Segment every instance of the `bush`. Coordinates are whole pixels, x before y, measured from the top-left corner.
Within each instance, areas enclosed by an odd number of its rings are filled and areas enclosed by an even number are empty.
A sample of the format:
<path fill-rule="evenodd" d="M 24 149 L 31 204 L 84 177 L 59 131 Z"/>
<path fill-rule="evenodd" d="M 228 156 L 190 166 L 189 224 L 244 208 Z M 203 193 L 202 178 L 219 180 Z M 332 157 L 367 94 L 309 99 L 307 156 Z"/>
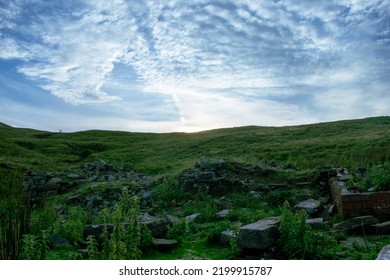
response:
<path fill-rule="evenodd" d="M 187 193 L 181 185 L 180 187 L 176 178 L 170 178 L 168 179 L 167 179 L 162 183 L 157 186 L 156 186 L 155 190 L 154 201 L 158 206 L 159 207 L 170 207 L 175 206 L 176 203 L 182 200 L 187 200 L 190 196 L 188 192 Z"/>
<path fill-rule="evenodd" d="M 22 259 L 27 260 L 42 260 L 46 259 L 46 254 L 49 249 L 50 236 L 48 232 L 44 230 L 43 229 L 39 235 L 29 234 L 24 235 L 22 241 L 22 250 L 21 255 Z"/>
<path fill-rule="evenodd" d="M 357 182 L 358 187 L 360 191 L 366 191 L 372 188 L 376 191 L 389 191 L 390 189 L 390 161 L 386 160 L 383 165 L 374 165 L 368 168 L 366 176 Z"/>
<path fill-rule="evenodd" d="M 283 205 L 281 218 L 280 231 L 280 244 L 285 255 L 289 259 L 325 259 L 332 258 L 334 249 L 337 245 L 336 239 L 328 233 L 320 232 L 316 232 L 306 223 L 307 215 L 305 209 L 294 213 L 291 211 L 289 203 L 286 201 Z"/>
<path fill-rule="evenodd" d="M 181 221 L 179 222 L 173 223 L 172 225 L 168 226 L 167 231 L 167 237 L 172 239 L 176 239 L 179 243 L 181 243 L 187 231 L 187 224 L 185 221 Z"/>
<path fill-rule="evenodd" d="M 87 220 L 87 215 L 84 209 L 80 207 L 76 206 L 77 207 L 71 207 L 68 212 L 68 216 L 66 220 L 60 225 L 58 230 L 59 234 L 70 241 L 77 242 L 82 242 L 83 238 L 83 231 L 85 227 Z"/>

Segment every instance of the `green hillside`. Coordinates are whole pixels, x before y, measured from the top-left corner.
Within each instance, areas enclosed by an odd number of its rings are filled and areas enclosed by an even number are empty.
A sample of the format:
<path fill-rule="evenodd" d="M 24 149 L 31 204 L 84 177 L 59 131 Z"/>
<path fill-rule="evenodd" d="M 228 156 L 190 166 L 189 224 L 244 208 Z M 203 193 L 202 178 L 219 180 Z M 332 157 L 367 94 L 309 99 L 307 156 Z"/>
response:
<path fill-rule="evenodd" d="M 58 170 L 75 165 L 79 163 L 101 158 L 105 160 L 119 164 L 125 162 L 129 163 L 137 170 L 152 174 L 165 174 L 179 171 L 192 165 L 198 157 L 217 158 L 224 158 L 242 162 L 254 162 L 268 160 L 272 160 L 280 162 L 289 162 L 302 167 L 309 167 L 327 165 L 347 164 L 353 166 L 365 165 L 368 161 L 380 162 L 390 155 L 390 116 L 364 119 L 285 127 L 259 127 L 253 126 L 212 130 L 196 133 L 139 133 L 95 130 L 72 133 L 57 133 L 10 127 L 4 124 L 0 125 L 0 134 L 1 138 L 0 147 L 0 163 L 2 167 L 13 167 L 18 166 L 23 169 L 35 168 L 33 169 Z"/>
<path fill-rule="evenodd" d="M 305 197 L 321 198 L 327 210 L 331 205 L 327 177 L 321 179 L 324 170 L 339 166 L 355 169 L 368 167 L 369 176 L 358 184 L 367 189 L 377 185 L 379 190 L 389 188 L 390 116 L 285 127 L 261 127 L 253 126 L 219 129 L 194 133 L 144 133 L 94 130 L 71 133 L 42 131 L 13 127 L 0 123 L 0 259 L 83 259 L 87 258 L 100 259 L 134 258 L 151 259 L 222 259 L 245 258 L 234 241 L 223 245 L 218 241 L 223 230 L 229 229 L 236 232 L 240 225 L 251 223 L 267 217 L 284 215 L 287 220 L 280 227 L 281 235 L 274 258 L 337 258 L 350 259 L 375 258 L 382 245 L 390 243 L 390 236 L 366 240 L 366 248 L 358 247 L 348 248 L 338 242 L 348 236 L 330 230 L 329 226 L 343 219 L 333 213 L 324 215 L 328 222 L 321 232 L 309 229 L 307 225 L 297 228 L 299 234 L 293 230 L 295 224 L 306 219 L 303 213 L 291 213 L 289 208 Z M 175 239 L 178 243 L 174 250 L 161 252 L 151 245 L 151 234 L 137 223 L 141 212 L 160 217 L 176 216 L 180 222 L 169 225 L 162 237 Z M 86 239 L 85 231 L 90 224 L 108 224 L 113 226 L 114 232 L 110 239 L 98 234 L 96 239 Z M 66 247 L 56 247 L 54 239 L 63 238 L 68 242 Z M 216 218 L 216 212 L 233 209 L 225 218 Z M 23 180 L 29 184 L 28 200 L 22 184 Z M 187 217 L 195 214 L 194 222 L 188 222 Z M 133 224 L 130 230 L 123 228 L 123 224 Z M 282 246 L 283 238 L 287 239 L 288 247 Z M 300 251 L 300 247 L 308 245 L 308 250 Z"/>

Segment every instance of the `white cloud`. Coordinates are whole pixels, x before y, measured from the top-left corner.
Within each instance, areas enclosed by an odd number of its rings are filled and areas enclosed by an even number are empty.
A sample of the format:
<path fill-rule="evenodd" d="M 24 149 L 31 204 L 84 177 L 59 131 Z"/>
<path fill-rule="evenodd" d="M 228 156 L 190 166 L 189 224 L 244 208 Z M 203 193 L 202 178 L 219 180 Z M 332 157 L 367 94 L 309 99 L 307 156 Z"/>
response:
<path fill-rule="evenodd" d="M 387 88 L 389 84 L 383 77 L 388 69 L 390 27 L 388 23 L 390 10 L 388 1 L 360 1 L 354 0 L 332 1 L 227 1 L 126 1 L 122 0 L 108 1 L 101 0 L 80 2 L 78 7 L 72 2 L 61 9 L 45 12 L 46 1 L 36 1 L 35 10 L 41 12 L 37 18 L 30 17 L 24 1 L 17 1 L 2 12 L 7 18 L 0 24 L 1 42 L 0 59 L 24 59 L 18 72 L 37 82 L 44 89 L 72 104 L 97 103 L 107 102 L 128 104 L 134 97 L 131 85 L 126 95 L 124 88 L 119 95 L 112 83 L 115 64 L 124 64 L 135 72 L 124 85 L 136 83 L 138 90 L 146 94 L 160 94 L 166 102 L 174 102 L 177 108 L 177 123 L 187 130 L 222 126 L 243 125 L 248 123 L 280 125 L 315 121 L 323 117 L 314 117 L 314 111 L 319 108 L 328 116 L 341 109 L 334 100 L 338 86 L 351 96 L 351 102 L 355 108 L 364 109 L 359 105 L 372 89 L 379 93 L 369 93 L 374 97 L 364 112 L 384 112 L 381 104 L 379 88 Z M 301 96 L 301 90 L 314 101 L 310 105 L 300 106 L 276 101 L 271 96 Z M 358 109 L 351 109 L 338 116 L 358 115 Z M 11 15 L 18 19 L 24 16 L 34 20 L 17 22 Z M 18 36 L 4 35 L 7 30 L 13 30 Z M 358 89 L 363 83 L 365 90 Z"/>

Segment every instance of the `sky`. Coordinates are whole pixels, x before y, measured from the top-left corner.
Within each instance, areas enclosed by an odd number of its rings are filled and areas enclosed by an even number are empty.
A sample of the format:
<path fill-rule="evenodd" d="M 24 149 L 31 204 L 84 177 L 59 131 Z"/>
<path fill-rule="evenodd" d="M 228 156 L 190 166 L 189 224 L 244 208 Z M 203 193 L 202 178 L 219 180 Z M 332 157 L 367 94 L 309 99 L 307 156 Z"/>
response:
<path fill-rule="evenodd" d="M 125 0 L 0 0 L 0 121 L 16 127 L 26 127 L 50 131 L 76 131 L 94 129 L 157 132 L 192 132 L 217 128 L 251 125 L 268 126 L 283 126 L 390 115 L 390 0 L 299 0 L 195 0 L 191 1 Z"/>

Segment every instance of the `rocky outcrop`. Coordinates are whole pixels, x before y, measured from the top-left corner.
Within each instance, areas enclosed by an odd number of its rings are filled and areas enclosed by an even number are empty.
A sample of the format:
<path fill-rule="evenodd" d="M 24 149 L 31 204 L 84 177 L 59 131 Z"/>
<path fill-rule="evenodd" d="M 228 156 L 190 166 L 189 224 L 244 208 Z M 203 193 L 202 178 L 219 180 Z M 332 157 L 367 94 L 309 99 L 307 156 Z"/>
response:
<path fill-rule="evenodd" d="M 195 193 L 201 192 L 206 194 L 217 195 L 223 195 L 230 192 L 241 191 L 249 187 L 254 180 L 258 180 L 261 177 L 270 175 L 273 171 L 269 168 L 263 168 L 259 165 L 249 164 L 243 164 L 231 162 L 223 160 L 212 161 L 202 158 L 194 166 L 194 167 L 183 172 L 179 177 L 179 184 L 185 187 L 186 190 Z"/>
<path fill-rule="evenodd" d="M 41 203 L 48 197 L 54 196 L 68 192 L 73 186 L 78 185 L 63 180 L 50 172 L 40 171 L 29 171 L 24 174 L 23 179 L 23 184 L 24 190 L 32 208 L 33 208 Z"/>
<path fill-rule="evenodd" d="M 280 222 L 280 217 L 270 217 L 261 220 L 255 223 L 249 224 L 244 226 L 240 228 L 237 239 L 239 247 L 243 249 L 258 249 L 263 250 L 269 248 L 275 244 L 278 237 L 278 229 Z"/>
<path fill-rule="evenodd" d="M 31 207 L 38 206 L 47 198 L 69 192 L 82 184 L 89 184 L 89 192 L 77 193 L 68 198 L 67 203 L 72 206 L 79 205 L 95 212 L 99 211 L 104 202 L 109 206 L 116 204 L 120 199 L 123 187 L 114 186 L 97 190 L 96 186 L 101 183 L 120 182 L 131 185 L 135 184 L 139 186 L 128 188 L 132 195 L 140 196 L 142 208 L 146 208 L 150 206 L 154 193 L 148 186 L 150 181 L 150 177 L 137 173 L 130 168 L 130 166 L 125 164 L 119 167 L 115 167 L 102 160 L 97 161 L 83 164 L 79 170 L 75 171 L 63 172 L 59 174 L 43 171 L 37 171 L 35 170 L 26 172 L 23 177 L 23 187 Z"/>

